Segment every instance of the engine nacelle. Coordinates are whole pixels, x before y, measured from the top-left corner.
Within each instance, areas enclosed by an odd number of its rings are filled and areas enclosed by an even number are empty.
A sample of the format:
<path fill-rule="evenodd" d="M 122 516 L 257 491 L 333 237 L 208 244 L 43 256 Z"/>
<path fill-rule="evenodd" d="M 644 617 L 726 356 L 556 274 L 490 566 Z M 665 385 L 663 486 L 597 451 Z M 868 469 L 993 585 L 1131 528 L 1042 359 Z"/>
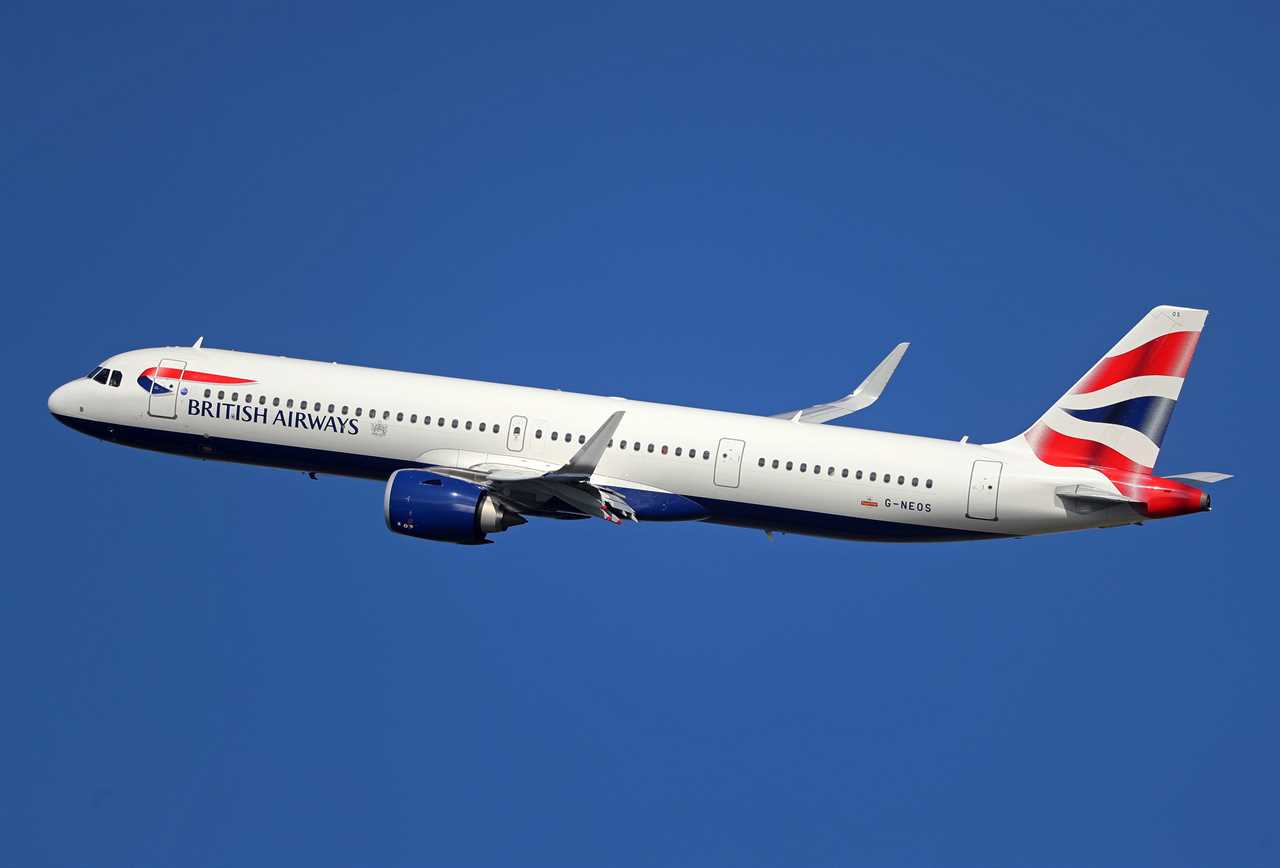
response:
<path fill-rule="evenodd" d="M 502 507 L 483 489 L 473 484 L 419 469 L 403 469 L 394 472 L 388 480 L 384 496 L 384 514 L 387 526 L 393 532 L 423 539 L 461 544 L 484 544 L 488 533 L 500 532 L 512 526 L 527 523 L 523 517 Z"/>

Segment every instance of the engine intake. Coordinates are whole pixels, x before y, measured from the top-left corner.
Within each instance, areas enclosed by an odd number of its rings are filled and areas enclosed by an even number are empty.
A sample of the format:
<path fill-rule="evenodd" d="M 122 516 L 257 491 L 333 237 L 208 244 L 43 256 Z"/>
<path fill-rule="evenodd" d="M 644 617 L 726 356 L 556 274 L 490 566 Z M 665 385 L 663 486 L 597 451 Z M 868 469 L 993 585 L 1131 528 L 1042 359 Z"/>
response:
<path fill-rule="evenodd" d="M 504 508 L 479 486 L 425 470 L 403 469 L 394 472 L 388 480 L 384 496 L 384 515 L 388 529 L 392 532 L 429 540 L 472 545 L 488 543 L 486 536 L 526 522 L 523 516 Z"/>

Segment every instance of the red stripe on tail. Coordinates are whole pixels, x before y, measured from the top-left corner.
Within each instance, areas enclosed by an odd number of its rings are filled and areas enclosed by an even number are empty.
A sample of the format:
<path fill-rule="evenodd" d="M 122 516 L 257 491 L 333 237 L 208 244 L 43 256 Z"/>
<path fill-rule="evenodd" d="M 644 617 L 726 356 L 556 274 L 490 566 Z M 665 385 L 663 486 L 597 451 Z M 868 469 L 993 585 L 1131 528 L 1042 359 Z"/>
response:
<path fill-rule="evenodd" d="M 1067 436 L 1050 428 L 1042 422 L 1038 422 L 1025 435 L 1032 449 L 1041 460 L 1050 465 L 1062 467 L 1089 467 L 1102 471 L 1125 495 L 1132 496 L 1133 485 L 1139 480 L 1150 477 L 1152 469 L 1133 461 L 1117 451 L 1101 443 Z"/>
<path fill-rule="evenodd" d="M 1101 359 L 1073 390 L 1073 394 L 1089 393 L 1129 378 L 1139 376 L 1168 376 L 1185 377 L 1193 356 L 1200 333 L 1191 331 L 1168 333 L 1120 355 Z"/>

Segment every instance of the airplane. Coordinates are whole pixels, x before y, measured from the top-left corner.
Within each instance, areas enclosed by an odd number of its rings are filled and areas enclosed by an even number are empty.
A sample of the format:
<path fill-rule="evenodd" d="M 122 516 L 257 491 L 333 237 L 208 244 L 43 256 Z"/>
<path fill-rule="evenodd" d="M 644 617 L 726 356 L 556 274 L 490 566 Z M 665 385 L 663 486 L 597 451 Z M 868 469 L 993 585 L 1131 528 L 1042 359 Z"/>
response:
<path fill-rule="evenodd" d="M 879 398 L 909 345 L 900 343 L 853 392 L 837 400 L 767 417 L 208 348 L 198 339 L 192 346 L 132 350 L 112 357 L 51 393 L 47 406 L 59 423 L 105 441 L 177 455 L 376 480 L 384 484 L 383 519 L 392 533 L 473 546 L 534 517 L 567 520 L 598 518 L 610 522 L 706 522 L 783 533 L 868 541 L 928 542 L 1007 538 L 1135 524 L 1210 510 L 1210 494 L 1189 483 L 1212 484 L 1231 477 L 1212 471 L 1153 476 L 1159 449 L 1208 312 L 1188 307 L 1156 306 L 1025 431 L 1008 440 L 984 445 L 823 424 L 867 408 Z"/>

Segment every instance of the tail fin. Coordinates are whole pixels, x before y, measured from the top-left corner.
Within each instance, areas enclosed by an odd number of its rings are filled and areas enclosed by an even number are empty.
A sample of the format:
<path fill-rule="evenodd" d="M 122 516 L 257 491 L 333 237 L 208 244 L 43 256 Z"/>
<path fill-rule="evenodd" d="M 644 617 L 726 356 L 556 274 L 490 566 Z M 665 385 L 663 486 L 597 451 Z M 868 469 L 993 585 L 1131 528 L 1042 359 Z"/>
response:
<path fill-rule="evenodd" d="M 1165 432 L 1209 311 L 1161 305 L 1153 309 L 1137 324 L 1027 431 L 1008 445 L 1022 439 L 1041 460 L 1054 466 L 1089 466 L 1147 475 L 1153 470 Z"/>

